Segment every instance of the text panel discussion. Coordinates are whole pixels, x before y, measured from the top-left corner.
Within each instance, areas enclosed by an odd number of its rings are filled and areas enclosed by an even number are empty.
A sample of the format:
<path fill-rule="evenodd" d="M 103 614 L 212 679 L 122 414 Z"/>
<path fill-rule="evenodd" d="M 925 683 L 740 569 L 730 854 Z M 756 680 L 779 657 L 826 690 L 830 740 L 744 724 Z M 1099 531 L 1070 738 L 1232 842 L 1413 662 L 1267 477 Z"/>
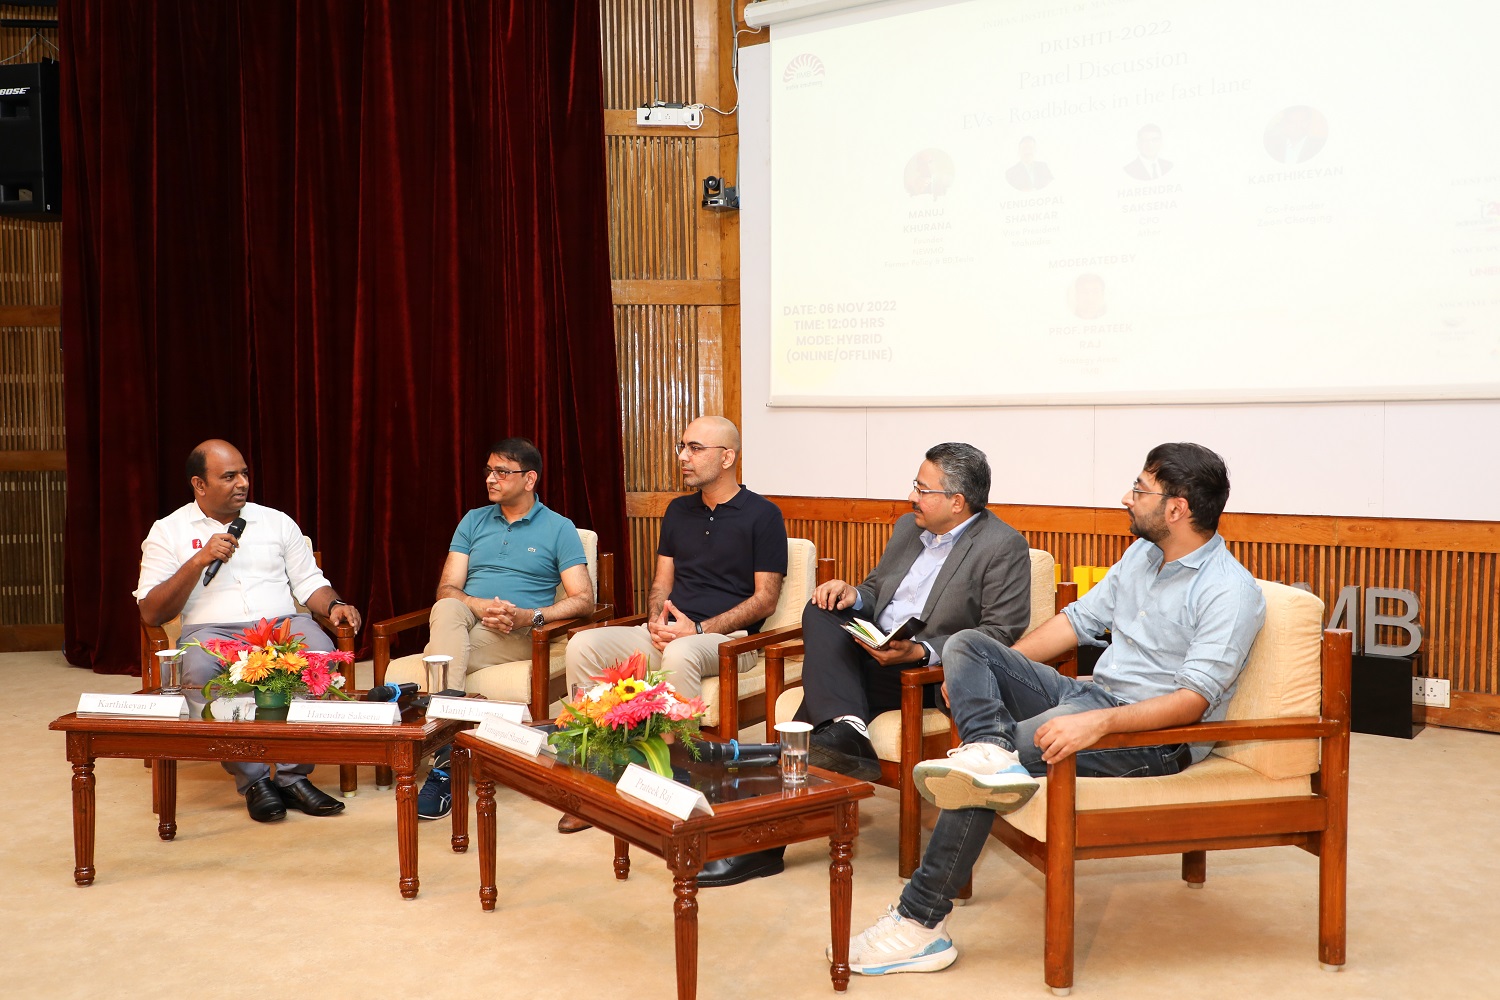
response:
<path fill-rule="evenodd" d="M 7 997 L 265 997 L 879 997 L 1324 998 L 1491 997 L 1484 957 L 1500 913 L 1500 865 L 1483 848 L 1500 814 L 1500 378 L 1499 7 L 1460 0 L 1347 4 L 1283 0 L 318 0 L 0 2 L 0 551 L 0 674 L 11 705 L 2 735 L 29 798 L 2 848 Z"/>

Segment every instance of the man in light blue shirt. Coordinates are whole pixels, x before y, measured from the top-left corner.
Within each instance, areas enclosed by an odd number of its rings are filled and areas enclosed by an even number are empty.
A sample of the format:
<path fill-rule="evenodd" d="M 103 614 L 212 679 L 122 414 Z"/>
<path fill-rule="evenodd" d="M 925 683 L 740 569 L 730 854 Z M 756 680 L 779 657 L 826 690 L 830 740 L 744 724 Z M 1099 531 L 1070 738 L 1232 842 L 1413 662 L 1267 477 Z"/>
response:
<path fill-rule="evenodd" d="M 1078 775 L 1125 777 L 1174 774 L 1208 754 L 1211 745 L 1178 744 L 1104 751 L 1087 749 L 1108 733 L 1142 731 L 1222 719 L 1266 610 L 1258 584 L 1228 551 L 1216 528 L 1230 490 L 1223 459 L 1200 444 L 1162 444 L 1148 454 L 1144 468 L 1123 498 L 1137 540 L 1096 588 L 1010 648 L 974 631 L 956 635 L 947 643 L 944 690 L 964 744 L 943 760 L 923 761 L 912 772 L 921 794 L 942 809 L 921 865 L 897 901 L 877 923 L 851 941 L 850 967 L 865 974 L 939 970 L 953 963 L 958 953 L 944 925 L 954 897 L 967 882 L 996 814 L 1021 808 L 1038 787 L 1033 777 L 1054 761 L 1076 753 Z M 1046 664 L 1082 642 L 1097 644 L 1105 629 L 1113 636 L 1090 681 L 1064 677 Z"/>

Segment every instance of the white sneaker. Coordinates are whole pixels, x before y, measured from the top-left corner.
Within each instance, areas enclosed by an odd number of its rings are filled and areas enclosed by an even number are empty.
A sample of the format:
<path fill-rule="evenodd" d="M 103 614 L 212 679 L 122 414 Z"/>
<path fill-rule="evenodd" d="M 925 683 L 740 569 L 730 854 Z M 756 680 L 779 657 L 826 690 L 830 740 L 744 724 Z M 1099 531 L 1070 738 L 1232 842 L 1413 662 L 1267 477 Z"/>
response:
<path fill-rule="evenodd" d="M 992 743 L 971 743 L 948 751 L 947 758 L 923 761 L 914 767 L 913 776 L 921 795 L 942 809 L 987 808 L 1001 814 L 1012 812 L 1024 806 L 1040 786 L 1020 762 L 1017 754 Z"/>
<path fill-rule="evenodd" d="M 891 905 L 875 924 L 850 940 L 849 963 L 852 971 L 864 975 L 880 975 L 893 973 L 940 971 L 956 961 L 957 949 L 946 930 L 946 919 L 930 929 L 900 914 L 895 905 Z M 829 962 L 833 961 L 833 950 L 830 945 L 826 952 Z"/>

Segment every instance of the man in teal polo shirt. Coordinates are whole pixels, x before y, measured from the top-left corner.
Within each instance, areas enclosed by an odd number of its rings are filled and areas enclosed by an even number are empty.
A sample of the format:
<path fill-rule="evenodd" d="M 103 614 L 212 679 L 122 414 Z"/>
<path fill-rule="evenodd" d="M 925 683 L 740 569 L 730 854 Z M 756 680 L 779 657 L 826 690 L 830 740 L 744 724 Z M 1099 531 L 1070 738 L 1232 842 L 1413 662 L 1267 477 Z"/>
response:
<path fill-rule="evenodd" d="M 594 608 L 594 596 L 578 531 L 569 519 L 547 508 L 535 495 L 543 457 L 526 438 L 506 438 L 491 447 L 484 476 L 491 504 L 468 512 L 456 528 L 439 582 L 430 618 L 430 639 L 424 654 L 451 656 L 448 688 L 464 690 L 468 671 L 499 663 L 530 659 L 530 630 L 551 621 L 584 615 Z M 421 818 L 441 818 L 451 810 L 447 746 L 437 752 L 434 765 L 417 799 Z M 569 597 L 554 603 L 559 579 Z"/>

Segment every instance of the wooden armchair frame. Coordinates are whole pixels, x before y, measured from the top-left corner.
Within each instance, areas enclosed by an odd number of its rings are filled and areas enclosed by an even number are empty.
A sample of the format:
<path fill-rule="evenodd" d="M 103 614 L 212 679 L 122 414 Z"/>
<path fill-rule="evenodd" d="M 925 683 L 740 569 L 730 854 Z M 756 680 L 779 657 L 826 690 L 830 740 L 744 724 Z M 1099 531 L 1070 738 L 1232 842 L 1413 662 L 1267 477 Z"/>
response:
<path fill-rule="evenodd" d="M 923 732 L 923 696 L 926 685 L 943 682 L 944 674 L 941 665 L 903 669 L 901 673 L 901 748 L 899 761 L 880 760 L 881 776 L 875 783 L 898 790 L 900 797 L 898 845 L 898 873 L 902 879 L 910 878 L 920 860 L 921 797 L 915 784 L 910 778 L 913 768 L 923 760 L 940 757 L 957 744 L 957 735 L 951 720 L 948 729 L 927 736 Z M 785 682 L 785 658 L 805 654 L 802 642 L 785 642 L 768 648 L 766 654 L 767 731 L 775 725 L 774 708 L 777 698 L 789 686 Z M 1057 612 L 1076 599 L 1076 584 L 1058 583 L 1054 602 Z M 1066 673 L 1076 674 L 1076 650 L 1053 664 Z"/>
<path fill-rule="evenodd" d="M 1319 857 L 1319 959 L 1324 968 L 1336 969 L 1345 963 L 1347 831 L 1350 712 L 1351 633 L 1342 629 L 1323 632 L 1320 716 L 1228 721 L 1106 736 L 1090 749 L 1108 749 L 1178 743 L 1318 739 L 1320 767 L 1313 777 L 1311 795 L 1088 810 L 1078 810 L 1076 760 L 1072 755 L 1048 767 L 1045 842 L 1038 841 L 998 818 L 991 834 L 1045 874 L 1045 980 L 1056 995 L 1067 995 L 1073 985 L 1075 864 L 1082 859 L 1182 853 L 1182 880 L 1196 886 L 1205 883 L 1207 851 L 1293 845 Z"/>

